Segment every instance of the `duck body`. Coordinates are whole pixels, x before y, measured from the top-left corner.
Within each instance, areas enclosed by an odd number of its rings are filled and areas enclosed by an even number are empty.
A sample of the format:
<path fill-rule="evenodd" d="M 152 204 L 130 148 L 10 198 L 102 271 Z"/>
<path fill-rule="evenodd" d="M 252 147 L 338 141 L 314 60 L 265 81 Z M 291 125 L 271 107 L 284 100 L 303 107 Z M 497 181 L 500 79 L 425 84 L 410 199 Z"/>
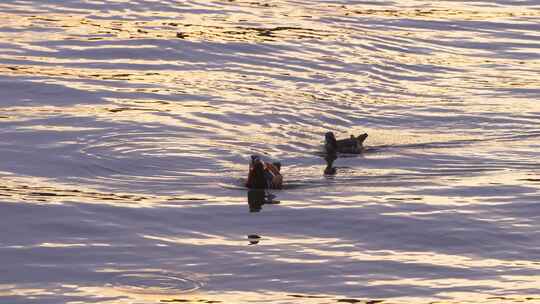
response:
<path fill-rule="evenodd" d="M 248 178 L 245 184 L 247 188 L 254 189 L 282 189 L 283 178 L 280 172 L 281 166 L 280 162 L 270 163 L 262 160 L 257 156 L 255 155 L 251 157 L 251 162 L 249 166 Z"/>
<path fill-rule="evenodd" d="M 368 136 L 367 132 L 358 136 L 351 135 L 350 138 L 342 139 L 338 141 L 332 131 L 325 134 L 325 141 L 324 148 L 326 153 L 329 154 L 345 153 L 350 154 L 361 154 L 364 150 L 363 143 Z"/>

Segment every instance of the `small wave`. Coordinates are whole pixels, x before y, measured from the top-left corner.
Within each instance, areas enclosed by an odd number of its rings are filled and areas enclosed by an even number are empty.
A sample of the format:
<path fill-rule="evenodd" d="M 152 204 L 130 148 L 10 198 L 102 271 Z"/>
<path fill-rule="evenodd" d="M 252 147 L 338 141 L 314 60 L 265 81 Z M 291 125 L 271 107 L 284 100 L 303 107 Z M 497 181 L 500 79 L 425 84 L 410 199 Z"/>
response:
<path fill-rule="evenodd" d="M 131 272 L 122 274 L 115 277 L 112 286 L 120 290 L 138 294 L 172 295 L 177 294 L 191 292 L 199 289 L 205 284 L 187 275 L 179 273 L 165 272 Z"/>

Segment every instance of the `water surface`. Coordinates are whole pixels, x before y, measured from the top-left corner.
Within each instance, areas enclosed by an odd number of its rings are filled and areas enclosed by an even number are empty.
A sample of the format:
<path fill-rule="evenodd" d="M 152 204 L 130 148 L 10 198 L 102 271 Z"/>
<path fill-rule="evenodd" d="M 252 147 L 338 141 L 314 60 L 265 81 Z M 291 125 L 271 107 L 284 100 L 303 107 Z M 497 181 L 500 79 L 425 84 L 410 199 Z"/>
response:
<path fill-rule="evenodd" d="M 540 303 L 540 127 L 540 3 L 536 1 L 151 1 L 4 1 L 0 5 L 0 217 L 0 301 L 8 303 L 240 303 L 259 302 L 282 303 Z M 273 192 L 280 204 L 266 204 L 250 210 L 247 191 L 241 187 L 251 153 L 282 161 L 286 189 Z M 336 159 L 337 175 L 324 176 L 325 162 L 318 151 L 325 132 L 332 129 L 340 137 L 367 132 L 369 150 L 362 155 Z"/>

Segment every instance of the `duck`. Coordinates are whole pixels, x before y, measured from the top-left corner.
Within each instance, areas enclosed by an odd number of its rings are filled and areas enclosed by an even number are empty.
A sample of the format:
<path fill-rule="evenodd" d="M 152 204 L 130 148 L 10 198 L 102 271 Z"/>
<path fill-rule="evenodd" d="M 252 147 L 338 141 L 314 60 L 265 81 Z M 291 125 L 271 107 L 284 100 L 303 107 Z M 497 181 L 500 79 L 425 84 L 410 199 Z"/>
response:
<path fill-rule="evenodd" d="M 363 142 L 367 139 L 368 135 L 367 133 L 362 134 L 357 136 L 352 135 L 348 138 L 337 140 L 333 132 L 327 132 L 325 135 L 325 140 L 324 149 L 327 155 L 333 155 L 339 153 L 356 154 L 360 154 L 364 151 Z"/>
<path fill-rule="evenodd" d="M 248 177 L 246 181 L 245 186 L 250 189 L 282 189 L 283 183 L 283 177 L 280 171 L 281 169 L 281 162 L 275 162 L 271 163 L 263 161 L 260 157 L 256 155 L 252 155 L 250 165 L 249 163 Z"/>

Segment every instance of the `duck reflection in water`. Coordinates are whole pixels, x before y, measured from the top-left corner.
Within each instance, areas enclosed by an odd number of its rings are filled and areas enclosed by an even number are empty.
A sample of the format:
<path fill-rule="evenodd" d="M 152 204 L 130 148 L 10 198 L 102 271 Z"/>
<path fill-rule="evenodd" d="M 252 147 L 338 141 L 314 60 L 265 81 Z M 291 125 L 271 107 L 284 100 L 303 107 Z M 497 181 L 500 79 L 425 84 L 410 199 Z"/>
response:
<path fill-rule="evenodd" d="M 363 144 L 369 135 L 366 133 L 356 136 L 352 135 L 348 138 L 337 140 L 333 132 L 328 132 L 325 134 L 324 153 L 325 151 L 324 158 L 326 162 L 326 166 L 323 172 L 326 177 L 334 176 L 337 172 L 337 168 L 333 166 L 334 161 L 338 158 L 338 153 L 345 154 L 362 154 L 365 150 Z"/>
<path fill-rule="evenodd" d="M 324 170 L 324 175 L 327 176 L 332 176 L 336 174 L 337 172 L 337 171 L 336 167 L 333 167 L 333 164 L 336 159 L 337 159 L 337 155 L 335 154 L 327 154 L 324 159 L 325 159 L 326 163 L 326 166 Z"/>
<path fill-rule="evenodd" d="M 278 204 L 281 202 L 277 201 L 274 201 L 275 196 L 272 194 L 266 192 L 266 190 L 262 189 L 252 189 L 248 191 L 248 203 L 250 212 L 259 212 L 262 210 L 262 206 L 266 204 Z"/>
<path fill-rule="evenodd" d="M 269 193 L 264 189 L 250 189 L 247 194 L 248 198 L 249 212 L 259 212 L 262 210 L 262 206 L 266 204 L 279 204 L 279 201 L 274 201 L 275 196 Z M 255 245 L 259 243 L 261 238 L 258 234 L 249 234 L 248 237 L 249 245 Z"/>

